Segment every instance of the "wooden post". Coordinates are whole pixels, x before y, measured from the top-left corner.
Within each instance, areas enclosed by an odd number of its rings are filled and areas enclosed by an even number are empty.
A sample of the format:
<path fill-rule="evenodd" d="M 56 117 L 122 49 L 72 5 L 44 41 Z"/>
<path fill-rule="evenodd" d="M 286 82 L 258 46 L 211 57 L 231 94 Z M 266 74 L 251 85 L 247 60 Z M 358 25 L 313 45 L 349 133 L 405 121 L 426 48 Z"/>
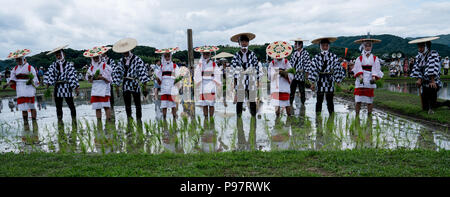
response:
<path fill-rule="evenodd" d="M 192 109 L 188 109 L 193 117 L 195 117 L 195 113 L 194 90 L 194 59 L 193 42 L 193 38 L 192 29 L 187 29 L 187 35 L 188 59 L 188 67 L 190 71 L 191 75 L 191 79 L 192 85 L 190 89 L 191 99 L 189 106 L 193 105 L 192 106 Z"/>
<path fill-rule="evenodd" d="M 188 29 L 187 32 L 188 49 L 188 65 L 190 69 L 193 69 L 194 65 L 194 57 L 193 44 L 192 29 Z"/>

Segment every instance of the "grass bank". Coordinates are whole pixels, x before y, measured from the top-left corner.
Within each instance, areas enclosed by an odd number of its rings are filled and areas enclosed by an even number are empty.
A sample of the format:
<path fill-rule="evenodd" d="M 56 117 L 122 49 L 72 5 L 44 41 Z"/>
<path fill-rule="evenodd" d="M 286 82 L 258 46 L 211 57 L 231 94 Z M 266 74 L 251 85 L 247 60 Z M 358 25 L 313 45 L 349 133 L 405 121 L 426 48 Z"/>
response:
<path fill-rule="evenodd" d="M 196 176 L 233 177 L 278 176 L 353 176 L 357 177 L 368 176 L 427 176 L 446 177 L 450 176 L 450 151 L 416 150 L 387 150 L 363 149 L 361 150 L 331 151 L 290 151 L 268 152 L 234 152 L 199 154 L 178 154 L 166 153 L 157 155 L 141 154 L 109 154 L 105 155 L 95 154 L 65 154 L 43 153 L 19 154 L 6 153 L 0 155 L 0 176 L 30 176 L 34 177 L 45 176 L 74 176 L 78 177 L 93 176 L 120 176 L 156 176 L 160 177 L 177 176 L 198 177 Z"/>

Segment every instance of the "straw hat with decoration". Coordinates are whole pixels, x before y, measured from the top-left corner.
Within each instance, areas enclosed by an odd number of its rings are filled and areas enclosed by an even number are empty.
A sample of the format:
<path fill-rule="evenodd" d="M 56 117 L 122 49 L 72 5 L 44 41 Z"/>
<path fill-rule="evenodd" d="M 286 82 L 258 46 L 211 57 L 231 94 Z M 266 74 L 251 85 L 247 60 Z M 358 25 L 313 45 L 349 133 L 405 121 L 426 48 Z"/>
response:
<path fill-rule="evenodd" d="M 170 53 L 175 52 L 179 50 L 179 47 L 174 47 L 176 48 L 172 48 L 160 49 L 155 50 L 155 53 L 158 54 Z"/>
<path fill-rule="evenodd" d="M 210 52 L 215 52 L 219 50 L 219 48 L 215 46 L 201 46 L 203 47 L 198 47 L 193 50 L 196 52 L 201 52 L 199 53 Z"/>
<path fill-rule="evenodd" d="M 112 48 L 110 47 L 106 47 L 104 46 L 98 47 L 97 46 L 91 49 L 86 50 L 83 54 L 84 57 L 95 57 L 101 55 L 105 53 Z"/>
<path fill-rule="evenodd" d="M 14 52 L 9 53 L 9 56 L 8 54 L 7 59 L 14 59 L 23 57 L 27 55 L 32 51 L 28 49 L 21 49 L 23 50 L 18 50 Z"/>
<path fill-rule="evenodd" d="M 271 57 L 274 59 L 279 59 L 284 58 L 288 56 L 292 53 L 293 49 L 291 45 L 284 41 L 277 41 L 268 45 L 266 49 L 266 53 Z"/>

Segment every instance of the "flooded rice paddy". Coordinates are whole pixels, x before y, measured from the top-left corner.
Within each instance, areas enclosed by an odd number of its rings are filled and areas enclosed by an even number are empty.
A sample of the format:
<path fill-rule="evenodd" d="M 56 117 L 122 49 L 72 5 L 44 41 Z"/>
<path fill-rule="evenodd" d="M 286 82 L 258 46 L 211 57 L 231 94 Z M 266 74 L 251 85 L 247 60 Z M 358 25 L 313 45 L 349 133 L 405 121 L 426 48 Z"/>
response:
<path fill-rule="evenodd" d="M 164 152 L 187 153 L 260 150 L 264 151 L 285 150 L 336 150 L 370 148 L 383 149 L 393 149 L 404 148 L 408 149 L 421 148 L 436 150 L 444 149 L 450 150 L 450 136 L 447 128 L 437 128 L 412 121 L 380 111 L 375 110 L 372 118 L 367 118 L 364 106 L 359 120 L 355 120 L 353 103 L 335 98 L 335 115 L 330 117 L 324 102 L 322 116 L 316 116 L 315 109 L 316 98 L 313 92 L 307 90 L 307 100 L 305 106 L 299 105 L 299 100 L 294 101 L 296 115 L 288 119 L 286 115 L 276 121 L 275 111 L 268 98 L 264 98 L 256 118 L 251 118 L 248 107 L 243 113 L 242 118 L 237 118 L 235 112 L 236 106 L 232 103 L 227 103 L 227 108 L 221 103 L 216 103 L 215 116 L 213 120 L 204 120 L 201 108 L 195 107 L 195 118 L 182 116 L 183 106 L 179 104 L 178 119 L 174 122 L 169 112 L 167 122 L 158 121 L 155 112 L 155 104 L 151 96 L 142 97 L 143 103 L 142 107 L 143 113 L 142 123 L 126 120 L 126 115 L 122 97 L 116 98 L 115 107 L 115 125 L 106 124 L 104 118 L 101 125 L 97 125 L 97 120 L 89 102 L 89 91 L 85 90 L 75 99 L 78 119 L 76 125 L 72 124 L 69 109 L 64 105 L 64 125 L 57 125 L 56 111 L 53 101 L 40 96 L 37 103 L 43 107 L 37 111 L 37 122 L 33 123 L 29 117 L 29 125 L 24 125 L 20 112 L 13 107 L 11 112 L 9 102 L 14 98 L 2 98 L 1 102 L 2 108 L 0 115 L 0 152 L 65 152 L 88 153 L 147 153 L 156 154 Z M 133 117 L 136 110 L 133 106 Z"/>

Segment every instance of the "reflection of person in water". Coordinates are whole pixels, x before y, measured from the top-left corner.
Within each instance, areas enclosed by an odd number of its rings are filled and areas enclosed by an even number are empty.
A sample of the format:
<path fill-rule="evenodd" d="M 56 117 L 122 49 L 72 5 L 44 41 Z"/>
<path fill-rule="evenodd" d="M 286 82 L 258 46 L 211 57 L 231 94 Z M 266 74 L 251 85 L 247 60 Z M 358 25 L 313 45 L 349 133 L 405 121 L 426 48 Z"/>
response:
<path fill-rule="evenodd" d="M 21 138 L 24 146 L 23 148 L 31 148 L 31 151 L 40 151 L 35 149 L 41 147 L 35 145 L 39 144 L 39 138 L 38 125 L 37 121 L 32 121 L 33 127 L 33 128 L 31 131 L 28 123 L 24 125 L 24 130 L 23 130 Z"/>
<path fill-rule="evenodd" d="M 14 100 L 13 99 L 9 99 L 8 103 L 9 109 L 10 107 L 11 112 L 14 112 L 14 106 L 15 108 Z"/>
<path fill-rule="evenodd" d="M 205 119 L 204 122 L 204 132 L 201 137 L 201 148 L 203 152 L 223 152 L 224 148 L 227 149 L 228 147 L 222 142 L 221 137 L 217 138 L 217 132 L 215 129 L 215 123 L 214 121 L 210 121 Z M 219 146 L 217 146 L 217 142 L 219 142 Z"/>
<path fill-rule="evenodd" d="M 46 103 L 43 98 L 42 95 L 38 95 L 40 96 L 36 96 L 37 100 L 37 104 L 40 111 L 43 107 L 43 109 L 46 109 Z"/>
<path fill-rule="evenodd" d="M 354 125 L 355 126 L 351 129 L 349 133 L 355 144 L 355 148 L 371 148 L 374 146 L 372 137 L 374 136 L 373 133 L 373 119 L 369 116 L 366 121 L 366 122 L 365 126 L 362 126 L 358 120 L 355 120 Z"/>
<path fill-rule="evenodd" d="M 288 120 L 284 123 L 283 123 L 277 119 L 275 122 L 274 128 L 273 128 L 271 136 L 271 150 L 286 150 L 290 149 L 291 139 L 290 127 L 289 120 Z"/>
<path fill-rule="evenodd" d="M 238 150 L 255 150 L 256 148 L 256 117 L 252 117 L 250 122 L 250 126 L 249 137 L 248 142 L 245 138 L 245 132 L 243 126 L 243 121 L 241 117 L 238 117 L 237 120 L 237 130 Z"/>
<path fill-rule="evenodd" d="M 423 128 L 424 129 L 420 129 L 419 136 L 418 134 L 416 148 L 418 147 L 419 148 L 431 150 L 437 150 L 438 148 L 434 140 L 434 136 L 432 131 L 428 130 Z"/>
<path fill-rule="evenodd" d="M 63 127 L 58 127 L 58 133 L 57 137 L 58 137 L 57 141 L 59 149 L 59 152 L 74 152 L 76 151 L 77 143 L 77 131 L 74 126 L 70 132 L 71 133 L 66 133 Z M 96 137 L 95 134 L 94 137 Z M 96 139 L 93 140 L 96 141 Z"/>
<path fill-rule="evenodd" d="M 339 150 L 340 149 L 342 145 L 340 141 L 336 139 L 334 132 L 334 129 L 338 127 L 335 123 L 335 115 L 330 116 L 324 123 L 320 115 L 316 115 L 316 135 L 315 150 L 325 149 L 329 150 L 331 149 L 335 150 Z M 325 130 L 323 126 L 327 126 L 325 128 Z"/>
<path fill-rule="evenodd" d="M 171 131 L 166 128 L 168 127 L 165 127 L 163 131 L 162 143 L 163 143 L 164 148 L 164 152 L 183 153 L 184 153 L 183 144 L 182 138 L 178 138 L 177 135 L 176 131 Z M 165 124 L 164 122 L 165 126 L 167 126 L 166 122 Z"/>

